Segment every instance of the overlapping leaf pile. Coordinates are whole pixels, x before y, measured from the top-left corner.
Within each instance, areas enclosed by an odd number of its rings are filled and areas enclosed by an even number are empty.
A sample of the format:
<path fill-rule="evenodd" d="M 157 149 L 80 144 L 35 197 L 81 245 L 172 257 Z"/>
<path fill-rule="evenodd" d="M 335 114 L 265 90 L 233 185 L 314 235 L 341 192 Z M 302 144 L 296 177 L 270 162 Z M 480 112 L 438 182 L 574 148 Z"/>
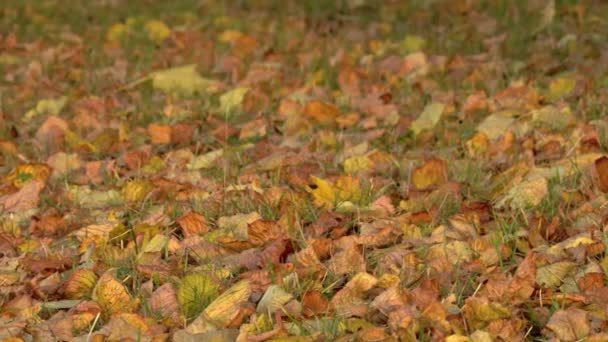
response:
<path fill-rule="evenodd" d="M 599 341 L 608 340 L 608 264 L 607 245 L 608 139 L 608 62 L 606 44 L 608 5 L 599 2 L 535 1 L 436 1 L 238 2 L 187 0 L 138 8 L 123 2 L 92 1 L 84 7 L 53 1 L 0 6 L 0 178 L 0 337 L 5 341 L 112 341 L 116 340 L 165 341 L 510 341 L 526 340 Z"/>

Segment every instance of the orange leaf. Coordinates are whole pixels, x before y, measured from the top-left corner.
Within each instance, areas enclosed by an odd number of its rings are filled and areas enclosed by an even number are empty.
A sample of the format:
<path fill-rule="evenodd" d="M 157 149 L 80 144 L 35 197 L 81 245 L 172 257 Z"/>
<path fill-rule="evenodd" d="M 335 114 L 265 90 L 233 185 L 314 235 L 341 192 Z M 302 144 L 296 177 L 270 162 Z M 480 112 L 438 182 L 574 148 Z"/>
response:
<path fill-rule="evenodd" d="M 150 124 L 148 127 L 148 133 L 150 137 L 153 144 L 169 144 L 171 141 L 171 136 L 172 128 L 168 125 Z"/>
<path fill-rule="evenodd" d="M 608 192 L 608 157 L 603 156 L 595 161 L 595 168 L 599 178 L 599 186 L 600 190 L 604 192 Z"/>
<path fill-rule="evenodd" d="M 326 124 L 331 123 L 335 121 L 339 114 L 339 110 L 334 106 L 321 101 L 315 100 L 310 102 L 305 106 L 304 110 L 304 114 L 309 117 L 322 124 Z"/>
<path fill-rule="evenodd" d="M 177 220 L 177 221 L 183 232 L 186 237 L 198 235 L 205 233 L 209 231 L 209 226 L 205 217 L 195 212 L 190 212 L 182 217 Z"/>

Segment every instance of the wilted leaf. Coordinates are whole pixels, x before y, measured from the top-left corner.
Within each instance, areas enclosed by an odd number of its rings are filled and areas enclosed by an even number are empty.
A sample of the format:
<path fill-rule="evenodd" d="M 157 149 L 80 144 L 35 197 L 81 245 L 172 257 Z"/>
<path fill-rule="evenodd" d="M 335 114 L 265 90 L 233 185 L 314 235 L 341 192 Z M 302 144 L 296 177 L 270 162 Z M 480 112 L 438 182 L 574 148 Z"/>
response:
<path fill-rule="evenodd" d="M 15 167 L 11 173 L 4 177 L 4 181 L 11 184 L 17 188 L 21 188 L 27 184 L 32 181 L 37 181 L 42 183 L 46 183 L 48 179 L 51 174 L 52 169 L 48 165 L 44 164 L 33 163 L 31 164 L 21 164 Z"/>
<path fill-rule="evenodd" d="M 498 138 L 504 134 L 507 130 L 511 129 L 516 121 L 515 117 L 517 113 L 510 111 L 503 111 L 494 113 L 486 117 L 477 127 L 477 131 L 484 134 L 488 139 L 493 140 Z"/>
<path fill-rule="evenodd" d="M 67 298 L 72 299 L 80 299 L 89 298 L 98 279 L 97 275 L 90 269 L 81 269 L 74 271 L 71 275 L 66 281 L 64 285 L 64 291 Z"/>
<path fill-rule="evenodd" d="M 438 186 L 447 181 L 448 172 L 447 167 L 447 163 L 440 159 L 432 159 L 427 161 L 426 161 L 424 165 L 414 171 L 412 175 L 412 180 L 417 189 L 424 190 L 434 187 Z"/>
<path fill-rule="evenodd" d="M 187 165 L 188 169 L 192 170 L 196 170 L 208 168 L 212 167 L 215 160 L 219 159 L 223 154 L 223 149 L 218 149 L 199 156 L 195 156 Z"/>
<path fill-rule="evenodd" d="M 196 65 L 192 64 L 154 72 L 150 75 L 154 88 L 169 93 L 176 93 L 184 95 L 191 95 L 196 92 L 204 92 L 218 83 L 215 81 L 201 77 L 196 70 Z"/>
<path fill-rule="evenodd" d="M 145 199 L 148 194 L 153 190 L 153 186 L 148 182 L 144 180 L 132 180 L 124 185 L 122 189 L 122 197 L 128 202 L 139 202 Z"/>
<path fill-rule="evenodd" d="M 152 310 L 159 314 L 164 318 L 172 318 L 176 322 L 178 322 L 179 312 L 180 312 L 176 289 L 169 283 L 165 283 L 153 292 L 150 298 L 150 305 Z"/>
<path fill-rule="evenodd" d="M 37 104 L 35 108 L 28 111 L 23 117 L 23 121 L 27 122 L 31 121 L 35 117 L 41 115 L 57 115 L 64 107 L 67 104 L 68 98 L 65 96 L 55 99 L 48 99 L 40 100 Z"/>
<path fill-rule="evenodd" d="M 535 175 L 519 183 L 510 188 L 507 194 L 500 199 L 497 203 L 498 207 L 510 206 L 511 208 L 518 209 L 523 209 L 531 207 L 538 206 L 548 193 L 548 182 L 544 177 Z"/>
<path fill-rule="evenodd" d="M 548 329 L 552 330 L 558 339 L 562 341 L 577 341 L 585 339 L 591 331 L 588 319 L 588 312 L 578 308 L 571 307 L 565 310 L 558 310 L 552 315 L 546 326 Z"/>
<path fill-rule="evenodd" d="M 40 200 L 40 194 L 45 187 L 45 183 L 41 181 L 36 180 L 29 182 L 16 192 L 5 196 L 0 197 L 0 205 L 5 212 L 24 212 L 37 207 Z"/>
<path fill-rule="evenodd" d="M 500 319 L 511 317 L 511 310 L 507 307 L 499 303 L 491 302 L 486 298 L 479 298 L 471 297 L 466 300 L 465 305 L 463 309 L 465 318 L 466 318 L 472 328 L 476 329 L 485 327 L 489 322 Z"/>
<path fill-rule="evenodd" d="M 568 106 L 557 108 L 553 106 L 546 106 L 536 110 L 531 111 L 532 116 L 532 120 L 537 126 L 541 127 L 545 127 L 561 131 L 569 125 L 575 123 L 575 118 Z"/>
<path fill-rule="evenodd" d="M 271 314 L 280 309 L 288 302 L 293 298 L 293 296 L 280 287 L 276 285 L 271 285 L 266 291 L 258 303 L 257 312 L 262 313 L 267 313 Z"/>
<path fill-rule="evenodd" d="M 608 192 L 608 157 L 604 156 L 600 158 L 595 160 L 594 165 L 595 165 L 595 169 L 599 179 L 599 185 L 600 189 L 604 192 Z"/>
<path fill-rule="evenodd" d="M 190 212 L 177 220 L 177 222 L 180 226 L 183 232 L 185 237 L 191 236 L 200 235 L 209 231 L 209 226 L 205 217 L 195 212 Z"/>
<path fill-rule="evenodd" d="M 246 94 L 249 92 L 250 88 L 244 87 L 239 87 L 225 93 L 220 96 L 220 112 L 225 115 L 230 115 L 234 113 L 232 112 L 238 111 L 241 107 Z"/>
<path fill-rule="evenodd" d="M 538 268 L 536 278 L 536 282 L 540 285 L 546 288 L 554 288 L 560 285 L 568 274 L 576 265 L 574 262 L 563 261 L 554 263 Z"/>
<path fill-rule="evenodd" d="M 103 313 L 107 318 L 114 314 L 122 312 L 131 312 L 136 306 L 136 302 L 134 301 L 124 285 L 114 278 L 114 277 L 110 272 L 106 272 L 99 280 L 93 291 L 93 299 L 99 304 L 103 311 Z"/>
<path fill-rule="evenodd" d="M 366 156 L 356 156 L 348 158 L 344 162 L 344 171 L 349 174 L 355 173 L 359 171 L 371 169 L 374 165 L 372 161 Z"/>
<path fill-rule="evenodd" d="M 201 321 L 206 321 L 217 327 L 225 327 L 239 315 L 241 305 L 246 302 L 251 294 L 252 289 L 250 281 L 244 280 L 237 283 L 227 290 L 225 291 L 210 304 L 198 318 L 189 326 L 188 331 L 195 333 L 196 332 L 201 332 L 199 328 Z"/>
<path fill-rule="evenodd" d="M 307 103 L 304 109 L 304 115 L 313 119 L 317 122 L 322 124 L 326 124 L 334 122 L 339 115 L 339 110 L 334 106 L 318 100 L 314 100 Z"/>
<path fill-rule="evenodd" d="M 417 135 L 424 130 L 432 129 L 439 121 L 445 108 L 444 104 L 437 102 L 433 102 L 435 103 L 428 104 L 418 118 L 412 122 L 410 127 L 416 136 Z"/>

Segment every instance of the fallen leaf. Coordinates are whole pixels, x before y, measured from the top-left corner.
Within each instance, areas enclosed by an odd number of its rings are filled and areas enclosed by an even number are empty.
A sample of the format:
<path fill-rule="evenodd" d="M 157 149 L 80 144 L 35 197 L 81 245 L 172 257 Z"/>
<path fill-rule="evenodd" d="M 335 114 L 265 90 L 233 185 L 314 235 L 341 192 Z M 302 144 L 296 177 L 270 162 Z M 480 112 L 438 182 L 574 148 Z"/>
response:
<path fill-rule="evenodd" d="M 555 288 L 559 286 L 565 279 L 568 274 L 576 265 L 575 263 L 567 261 L 563 261 L 554 263 L 538 268 L 536 278 L 536 283 L 546 288 Z"/>
<path fill-rule="evenodd" d="M 588 312 L 578 308 L 571 307 L 564 310 L 559 310 L 553 313 L 546 326 L 549 329 L 554 333 L 559 340 L 564 341 L 576 341 L 583 340 L 590 334 L 591 330 L 589 323 Z"/>
<path fill-rule="evenodd" d="M 416 188 L 420 190 L 427 190 L 434 187 L 438 186 L 446 182 L 448 178 L 448 173 L 447 164 L 444 160 L 438 159 L 430 159 L 425 162 L 424 165 L 418 168 L 413 172 L 412 177 L 412 181 Z"/>
<path fill-rule="evenodd" d="M 303 110 L 305 116 L 309 117 L 319 123 L 323 124 L 327 124 L 335 122 L 340 113 L 338 109 L 334 106 L 318 100 L 314 100 L 307 103 Z"/>
<path fill-rule="evenodd" d="M 420 134 L 424 130 L 428 130 L 434 128 L 440 120 L 443 112 L 445 108 L 444 104 L 437 102 L 432 103 L 428 104 L 418 118 L 412 122 L 410 128 L 414 133 L 416 135 Z"/>
<path fill-rule="evenodd" d="M 220 111 L 222 115 L 229 116 L 233 115 L 237 111 L 241 108 L 245 95 L 249 92 L 250 88 L 246 87 L 238 87 L 225 93 L 220 96 Z"/>
<path fill-rule="evenodd" d="M 163 22 L 159 20 L 150 20 L 145 23 L 144 28 L 148 34 L 149 38 L 157 43 L 161 43 L 171 35 L 171 29 Z"/>
<path fill-rule="evenodd" d="M 131 312 L 137 305 L 123 284 L 114 278 L 111 272 L 106 272 L 98 281 L 93 291 L 93 298 L 100 306 L 105 317 L 110 317 L 116 313 L 127 312 Z"/>

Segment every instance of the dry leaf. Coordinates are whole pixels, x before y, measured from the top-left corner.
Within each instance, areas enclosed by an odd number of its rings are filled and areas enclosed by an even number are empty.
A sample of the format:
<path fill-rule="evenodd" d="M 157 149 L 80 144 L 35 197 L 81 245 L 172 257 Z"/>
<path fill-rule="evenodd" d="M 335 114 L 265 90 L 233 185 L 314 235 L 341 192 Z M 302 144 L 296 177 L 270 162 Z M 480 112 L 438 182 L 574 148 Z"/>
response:
<path fill-rule="evenodd" d="M 117 313 L 126 312 L 131 312 L 137 305 L 135 301 L 134 301 L 124 285 L 114 278 L 111 272 L 106 272 L 99 280 L 93 291 L 93 299 L 99 304 L 102 309 L 103 313 L 107 318 Z"/>
<path fill-rule="evenodd" d="M 417 189 L 422 190 L 426 190 L 440 185 L 446 182 L 448 176 L 447 163 L 440 159 L 432 159 L 425 162 L 423 166 L 418 168 L 413 172 L 412 176 L 412 180 Z"/>
<path fill-rule="evenodd" d="M 559 310 L 554 312 L 546 326 L 549 329 L 554 333 L 559 340 L 564 341 L 576 341 L 583 340 L 590 334 L 591 330 L 589 323 L 588 312 L 577 308 L 571 307 L 565 310 Z"/>
<path fill-rule="evenodd" d="M 410 128 L 414 133 L 416 135 L 420 134 L 424 130 L 428 130 L 434 128 L 435 126 L 440 120 L 445 108 L 444 104 L 437 102 L 433 102 L 435 103 L 428 104 L 418 118 L 412 122 Z"/>
<path fill-rule="evenodd" d="M 334 106 L 318 100 L 314 100 L 307 103 L 303 110 L 305 116 L 309 117 L 313 119 L 317 122 L 321 124 L 329 124 L 334 122 L 340 113 L 338 109 Z"/>

